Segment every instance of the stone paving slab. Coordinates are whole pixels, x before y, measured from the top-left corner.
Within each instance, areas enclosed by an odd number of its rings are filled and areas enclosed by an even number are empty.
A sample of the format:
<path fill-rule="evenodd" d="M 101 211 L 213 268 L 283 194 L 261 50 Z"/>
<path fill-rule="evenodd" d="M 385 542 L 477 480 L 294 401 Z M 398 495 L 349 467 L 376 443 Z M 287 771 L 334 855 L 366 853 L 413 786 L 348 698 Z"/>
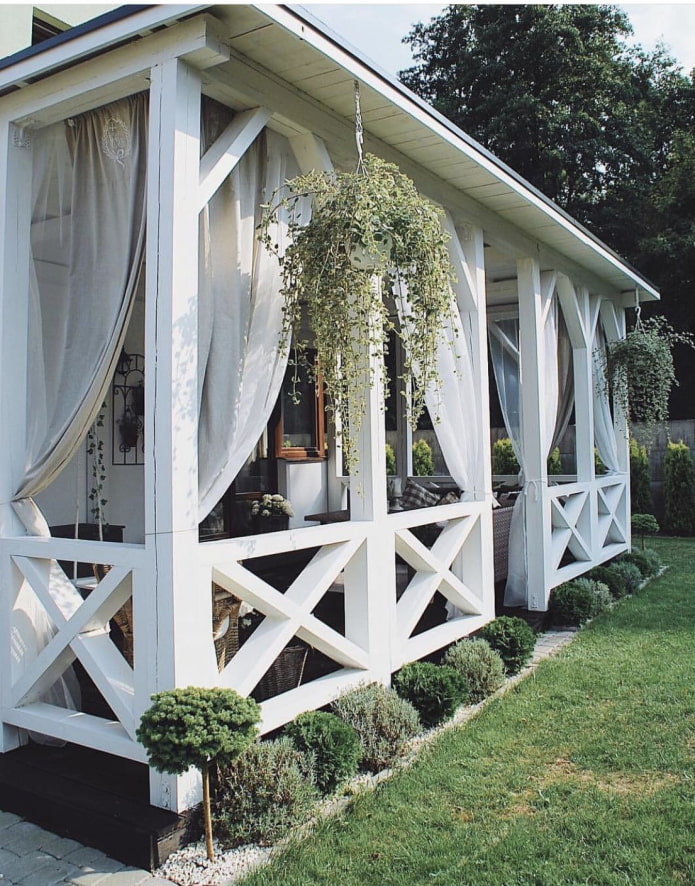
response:
<path fill-rule="evenodd" d="M 97 850 L 45 830 L 12 813 L 0 811 L 0 886 L 175 886 L 169 881 L 156 876 L 146 870 L 127 866 Z"/>

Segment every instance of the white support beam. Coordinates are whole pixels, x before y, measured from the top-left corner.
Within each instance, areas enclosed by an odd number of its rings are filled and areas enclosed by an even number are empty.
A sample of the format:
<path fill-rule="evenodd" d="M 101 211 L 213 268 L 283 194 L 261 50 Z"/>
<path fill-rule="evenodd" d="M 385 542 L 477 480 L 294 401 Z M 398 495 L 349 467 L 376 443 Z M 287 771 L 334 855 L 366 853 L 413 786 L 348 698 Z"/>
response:
<path fill-rule="evenodd" d="M 624 338 L 626 334 L 626 309 L 621 306 L 616 306 L 613 302 L 603 299 L 600 305 L 600 319 L 608 342 Z M 618 453 L 619 465 L 621 472 L 629 473 L 630 466 L 629 459 L 629 424 L 628 417 L 621 408 L 616 408 L 614 421 Z M 628 520 L 628 536 L 630 530 Z"/>
<path fill-rule="evenodd" d="M 541 426 L 541 416 L 545 410 L 546 388 L 545 369 L 538 358 L 543 351 L 543 319 L 546 306 L 543 298 L 539 265 L 536 258 L 526 258 L 517 262 L 518 278 L 520 337 L 521 407 L 522 424 L 521 434 L 525 468 L 525 481 L 532 484 L 526 498 L 526 517 L 525 538 L 527 550 L 527 576 L 528 590 L 527 607 L 532 610 L 545 610 L 547 606 L 549 566 L 550 523 L 550 506 L 544 493 L 547 486 L 547 465 Z"/>
<path fill-rule="evenodd" d="M 202 210 L 237 164 L 270 119 L 272 113 L 264 108 L 256 108 L 236 116 L 202 158 L 200 165 L 200 183 L 198 197 L 198 211 Z"/>
<path fill-rule="evenodd" d="M 131 94 L 148 88 L 150 68 L 176 57 L 186 61 L 192 67 L 200 69 L 220 64 L 228 59 L 228 51 L 222 40 L 219 23 L 210 16 L 201 15 L 107 52 L 100 51 L 95 57 L 67 68 L 46 79 L 27 86 L 2 98 L 2 103 L 8 114 L 12 114 L 20 125 L 43 126 L 86 111 Z"/>
<path fill-rule="evenodd" d="M 3 196 L 0 212 L 0 411 L 3 417 L 0 425 L 0 536 L 24 535 L 24 531 L 10 504 L 24 471 L 26 447 L 25 437 L 27 380 L 26 376 L 28 323 L 32 155 L 30 145 L 19 131 L 4 116 L 0 121 L 0 192 Z M 11 640 L 14 602 L 21 585 L 21 577 L 8 556 L 0 564 L 0 709 L 10 708 L 13 644 Z M 25 740 L 19 730 L 0 721 L 0 752 L 12 750 Z"/>
<path fill-rule="evenodd" d="M 153 66 L 151 79 L 147 206 L 146 352 L 150 369 L 146 375 L 146 397 L 152 408 L 146 416 L 146 546 L 153 561 L 152 587 L 134 598 L 135 658 L 148 642 L 156 652 L 147 660 L 151 669 L 139 692 L 149 683 L 150 692 L 190 685 L 211 685 L 217 674 L 211 635 L 212 612 L 210 572 L 198 564 L 197 346 L 198 204 L 201 76 L 178 59 Z M 196 778 L 164 776 L 151 771 L 151 803 L 177 811 L 191 807 L 199 793 Z"/>

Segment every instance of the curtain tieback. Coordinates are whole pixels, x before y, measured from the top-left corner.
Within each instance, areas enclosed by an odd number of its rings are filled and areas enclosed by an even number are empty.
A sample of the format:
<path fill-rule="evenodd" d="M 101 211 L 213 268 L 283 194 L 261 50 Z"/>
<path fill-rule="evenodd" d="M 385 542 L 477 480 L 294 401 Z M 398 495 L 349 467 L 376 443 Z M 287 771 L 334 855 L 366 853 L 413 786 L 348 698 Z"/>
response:
<path fill-rule="evenodd" d="M 547 480 L 537 479 L 529 479 L 524 481 L 523 490 L 523 495 L 527 497 L 532 490 L 533 492 L 533 500 L 537 501 L 541 498 L 543 484 L 547 486 Z"/>

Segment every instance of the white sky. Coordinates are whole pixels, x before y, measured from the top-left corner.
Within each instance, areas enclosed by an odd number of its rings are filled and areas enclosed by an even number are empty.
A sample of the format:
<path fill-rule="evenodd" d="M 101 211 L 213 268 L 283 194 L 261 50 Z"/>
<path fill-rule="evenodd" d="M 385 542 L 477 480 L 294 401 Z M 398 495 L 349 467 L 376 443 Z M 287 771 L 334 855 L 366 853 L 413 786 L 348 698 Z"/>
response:
<path fill-rule="evenodd" d="M 348 4 L 322 4 L 302 3 L 301 5 L 377 65 L 392 75 L 409 66 L 412 60 L 408 46 L 401 43 L 402 39 L 416 22 L 427 21 L 442 11 L 447 4 L 407 3 L 386 3 L 378 4 L 357 2 Z M 695 3 L 634 3 L 621 5 L 629 16 L 635 32 L 634 41 L 651 50 L 660 39 L 669 46 L 671 53 L 688 74 L 695 65 Z"/>

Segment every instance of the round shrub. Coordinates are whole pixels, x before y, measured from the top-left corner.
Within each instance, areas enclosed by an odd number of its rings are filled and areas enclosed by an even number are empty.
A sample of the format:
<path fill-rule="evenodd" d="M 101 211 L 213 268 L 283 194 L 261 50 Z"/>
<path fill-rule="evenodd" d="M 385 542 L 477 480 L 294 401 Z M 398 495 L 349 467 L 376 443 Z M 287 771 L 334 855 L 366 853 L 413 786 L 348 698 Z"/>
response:
<path fill-rule="evenodd" d="M 444 664 L 455 669 L 463 678 L 468 690 L 468 700 L 472 703 L 478 703 L 498 689 L 504 681 L 504 663 L 499 653 L 492 649 L 488 642 L 482 639 L 465 639 L 458 642 L 448 650 L 443 660 Z"/>
<path fill-rule="evenodd" d="M 552 590 L 549 602 L 549 615 L 552 623 L 556 625 L 580 625 L 587 621 L 595 615 L 596 604 L 594 591 L 589 581 L 574 580 L 562 584 Z"/>
<path fill-rule="evenodd" d="M 624 553 L 620 557 L 620 562 L 624 562 L 631 563 L 638 568 L 643 578 L 648 578 L 657 573 L 655 572 L 653 563 L 645 553 L 640 551 L 633 551 Z"/>
<path fill-rule="evenodd" d="M 644 557 L 646 557 L 650 568 L 650 576 L 655 576 L 661 571 L 664 565 L 662 559 L 656 550 L 652 548 L 645 547 L 641 552 Z"/>
<path fill-rule="evenodd" d="M 463 702 L 467 695 L 466 685 L 460 674 L 451 667 L 437 665 L 427 662 L 414 662 L 407 664 L 394 675 L 393 686 L 399 696 L 410 702 L 417 711 L 424 726 L 429 727 L 435 726 L 452 716 L 455 711 Z"/>
<path fill-rule="evenodd" d="M 480 632 L 480 636 L 489 643 L 491 647 L 497 651 L 503 660 L 506 674 L 511 675 L 517 674 L 531 658 L 535 645 L 536 639 L 533 631 L 524 620 L 515 616 L 501 616 L 484 626 Z"/>
<path fill-rule="evenodd" d="M 611 594 L 614 599 L 619 599 L 625 596 L 628 592 L 624 576 L 612 566 L 598 566 L 586 573 L 586 577 L 599 582 L 607 586 Z"/>
<path fill-rule="evenodd" d="M 608 586 L 604 582 L 592 580 L 595 599 L 596 614 L 599 614 L 611 608 L 615 602 Z"/>
<path fill-rule="evenodd" d="M 402 754 L 409 739 L 420 731 L 420 721 L 417 711 L 408 701 L 399 697 L 395 690 L 376 684 L 370 684 L 356 689 L 341 696 L 332 703 L 333 712 L 342 720 L 354 728 L 359 738 L 361 749 L 360 768 L 365 771 L 377 772 L 392 765 Z"/>
<path fill-rule="evenodd" d="M 565 625 L 580 625 L 611 607 L 613 598 L 607 585 L 586 577 L 582 577 L 563 584 L 554 589 L 551 595 L 549 609 L 551 620 L 554 624 Z"/>
<path fill-rule="evenodd" d="M 617 560 L 610 565 L 612 569 L 622 575 L 625 581 L 627 593 L 631 595 L 638 593 L 643 580 L 642 574 L 636 565 L 625 561 Z"/>
<path fill-rule="evenodd" d="M 317 711 L 312 711 L 300 715 L 286 727 L 285 733 L 297 750 L 310 754 L 313 758 L 315 781 L 318 788 L 323 794 L 330 793 L 341 783 L 355 774 L 357 770 L 361 754 L 360 742 L 354 729 L 334 714 Z"/>
<path fill-rule="evenodd" d="M 317 797 L 310 757 L 297 750 L 286 737 L 274 740 L 255 743 L 233 763 L 221 768 L 218 786 L 216 791 L 213 814 L 216 834 L 224 846 L 231 847 L 254 843 L 266 846 L 275 843 L 292 828 L 306 819 Z"/>

